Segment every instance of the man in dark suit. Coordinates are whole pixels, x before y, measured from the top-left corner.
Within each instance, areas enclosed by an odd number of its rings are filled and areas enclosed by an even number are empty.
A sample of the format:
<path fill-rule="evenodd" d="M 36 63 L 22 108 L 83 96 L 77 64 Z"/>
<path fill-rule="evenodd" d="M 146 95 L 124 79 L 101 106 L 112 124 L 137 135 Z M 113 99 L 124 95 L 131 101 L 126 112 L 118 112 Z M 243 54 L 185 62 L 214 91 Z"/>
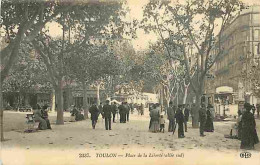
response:
<path fill-rule="evenodd" d="M 178 138 L 183 138 L 185 137 L 184 134 L 183 126 L 184 122 L 183 107 L 184 106 L 180 105 L 179 104 L 178 109 L 175 116 L 176 120 L 176 121 L 178 124 Z"/>
<path fill-rule="evenodd" d="M 111 118 L 112 114 L 111 116 L 112 112 L 111 104 L 110 106 L 109 104 L 109 100 L 106 100 L 106 103 L 103 107 L 103 118 L 105 118 L 105 127 L 107 131 L 108 129 L 111 130 Z"/>
<path fill-rule="evenodd" d="M 129 122 L 129 117 L 130 107 L 128 103 L 126 102 L 125 101 L 126 114 L 126 119 L 125 120 Z"/>
<path fill-rule="evenodd" d="M 113 123 L 115 123 L 115 118 L 117 111 L 117 106 L 115 101 L 113 105 L 111 105 L 113 116 Z"/>
<path fill-rule="evenodd" d="M 97 107 L 94 102 L 93 102 L 89 110 L 90 114 L 91 113 L 92 127 L 94 130 L 98 119 L 99 111 Z"/>
<path fill-rule="evenodd" d="M 120 123 L 123 123 L 125 118 L 124 119 L 125 115 L 124 113 L 125 109 L 124 102 L 122 102 L 122 104 L 118 107 L 120 116 Z"/>

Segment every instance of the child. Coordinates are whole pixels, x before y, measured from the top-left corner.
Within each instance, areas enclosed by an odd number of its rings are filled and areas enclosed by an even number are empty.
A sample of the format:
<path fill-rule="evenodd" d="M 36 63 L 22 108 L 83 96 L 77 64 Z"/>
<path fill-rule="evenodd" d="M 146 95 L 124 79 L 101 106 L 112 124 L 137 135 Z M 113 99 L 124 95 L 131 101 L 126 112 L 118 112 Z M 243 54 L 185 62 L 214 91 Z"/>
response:
<path fill-rule="evenodd" d="M 159 119 L 160 127 L 160 132 L 164 131 L 162 132 L 164 133 L 165 122 L 165 118 L 164 120 L 163 115 L 160 115 L 160 121 Z"/>

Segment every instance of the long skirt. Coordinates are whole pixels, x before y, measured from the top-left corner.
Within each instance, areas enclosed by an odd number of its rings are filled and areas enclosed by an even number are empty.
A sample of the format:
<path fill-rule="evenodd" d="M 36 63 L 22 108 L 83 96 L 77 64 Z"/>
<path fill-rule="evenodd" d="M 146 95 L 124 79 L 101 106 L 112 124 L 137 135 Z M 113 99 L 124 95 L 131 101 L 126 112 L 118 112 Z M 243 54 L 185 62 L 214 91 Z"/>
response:
<path fill-rule="evenodd" d="M 207 118 L 204 129 L 205 132 L 214 132 L 214 129 L 213 122 L 212 118 Z"/>
<path fill-rule="evenodd" d="M 247 127 L 243 128 L 242 129 L 241 144 L 240 148 L 243 149 L 252 149 L 254 148 L 254 144 L 258 143 L 257 142 L 258 137 L 257 136 L 255 129 L 253 130 L 249 128 L 245 128 Z"/>
<path fill-rule="evenodd" d="M 38 117 L 34 120 L 37 122 L 39 122 L 39 126 L 37 127 L 41 130 L 43 130 L 47 129 L 47 122 L 42 118 Z"/>
<path fill-rule="evenodd" d="M 158 132 L 160 128 L 159 121 L 155 120 L 157 121 L 152 121 L 151 124 L 149 131 L 152 132 Z"/>

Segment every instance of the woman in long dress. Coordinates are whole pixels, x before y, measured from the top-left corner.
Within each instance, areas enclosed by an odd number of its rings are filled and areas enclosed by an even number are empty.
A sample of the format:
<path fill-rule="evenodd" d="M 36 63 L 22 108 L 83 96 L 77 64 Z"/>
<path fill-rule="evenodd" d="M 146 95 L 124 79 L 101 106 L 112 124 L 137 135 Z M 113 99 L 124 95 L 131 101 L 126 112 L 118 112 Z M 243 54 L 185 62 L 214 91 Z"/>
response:
<path fill-rule="evenodd" d="M 257 144 L 259 141 L 256 131 L 256 125 L 255 121 L 254 116 L 250 111 L 252 107 L 251 106 L 249 103 L 245 103 L 244 106 L 246 110 L 242 115 L 242 120 L 241 118 L 242 126 L 241 140 L 241 144 L 240 148 L 243 149 L 254 149 L 254 144 Z"/>
<path fill-rule="evenodd" d="M 206 113 L 207 115 L 207 119 L 206 120 L 205 127 L 204 131 L 207 132 L 214 132 L 213 118 L 211 110 L 213 107 L 210 103 L 208 106 L 208 108 Z"/>
<path fill-rule="evenodd" d="M 39 123 L 38 129 L 42 130 L 46 130 L 47 129 L 47 125 L 46 121 L 42 118 L 42 112 L 40 107 L 38 104 L 33 108 L 34 110 L 33 114 L 34 113 L 35 120 L 36 122 L 40 122 Z"/>
<path fill-rule="evenodd" d="M 151 121 L 151 125 L 149 129 L 149 131 L 154 132 L 154 133 L 159 131 L 159 123 L 160 113 L 159 104 L 155 104 L 157 105 L 154 105 L 154 107 L 150 112 Z"/>

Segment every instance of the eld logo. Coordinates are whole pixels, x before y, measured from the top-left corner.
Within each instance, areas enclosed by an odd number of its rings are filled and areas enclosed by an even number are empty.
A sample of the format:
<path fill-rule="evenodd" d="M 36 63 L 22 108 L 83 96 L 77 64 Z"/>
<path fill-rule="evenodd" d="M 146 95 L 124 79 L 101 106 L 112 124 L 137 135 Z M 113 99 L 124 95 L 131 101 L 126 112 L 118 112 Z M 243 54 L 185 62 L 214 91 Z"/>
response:
<path fill-rule="evenodd" d="M 240 157 L 243 158 L 250 158 L 251 157 L 251 153 L 249 152 L 242 152 L 241 154 L 240 152 Z"/>

